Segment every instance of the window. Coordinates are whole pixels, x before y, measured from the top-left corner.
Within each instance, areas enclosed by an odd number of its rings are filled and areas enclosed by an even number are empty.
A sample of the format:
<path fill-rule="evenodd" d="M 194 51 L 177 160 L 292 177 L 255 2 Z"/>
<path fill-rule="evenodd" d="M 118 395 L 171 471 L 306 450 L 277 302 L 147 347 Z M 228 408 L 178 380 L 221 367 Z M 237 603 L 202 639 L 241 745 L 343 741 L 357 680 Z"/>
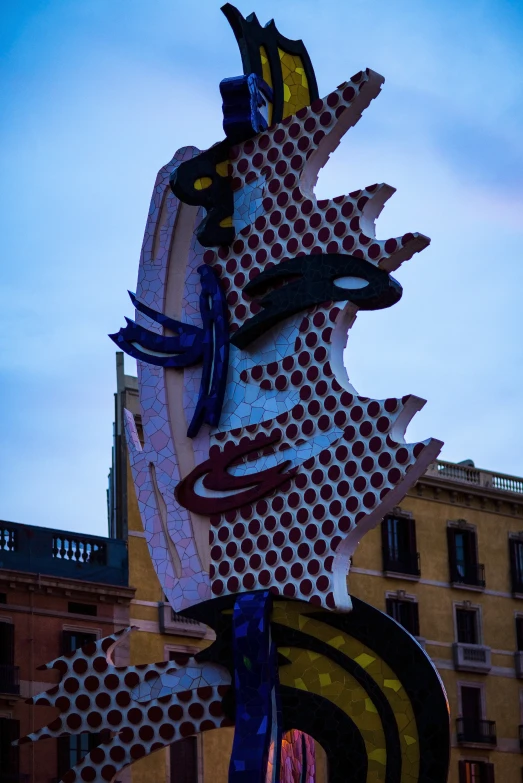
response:
<path fill-rule="evenodd" d="M 473 761 L 463 761 L 465 760 L 459 762 L 459 783 L 495 783 L 494 772 L 494 765 L 485 762 Z"/>
<path fill-rule="evenodd" d="M 0 604 L 6 604 L 7 602 L 7 595 L 4 593 L 0 593 Z"/>
<path fill-rule="evenodd" d="M 19 727 L 19 721 L 8 718 L 0 717 L 0 772 L 4 774 L 7 781 L 11 780 L 18 780 L 19 768 L 19 747 L 12 747 L 12 742 L 20 737 Z"/>
<path fill-rule="evenodd" d="M 6 622 L 0 622 L 0 693 L 19 694 L 19 671 L 18 667 L 14 665 L 14 625 Z"/>
<path fill-rule="evenodd" d="M 523 593 L 523 540 L 513 538 L 509 538 L 509 549 L 511 569 L 511 573 L 512 593 Z"/>
<path fill-rule="evenodd" d="M 97 641 L 97 634 L 92 632 L 78 631 L 64 630 L 62 637 L 62 650 L 63 654 L 69 654 L 74 652 L 83 646 Z"/>
<path fill-rule="evenodd" d="M 477 549 L 476 534 L 473 530 L 454 527 L 447 528 L 450 572 L 450 582 L 457 583 L 480 587 L 485 587 L 484 566 L 477 563 Z"/>
<path fill-rule="evenodd" d="M 523 616 L 516 616 L 516 642 L 518 651 L 523 651 Z"/>
<path fill-rule="evenodd" d="M 416 539 L 415 522 L 412 518 L 397 516 L 387 516 L 382 523 L 382 542 L 383 570 L 420 576 L 419 562 L 419 555 L 416 550 Z"/>
<path fill-rule="evenodd" d="M 388 615 L 392 617 L 410 633 L 414 636 L 419 636 L 419 620 L 418 605 L 416 601 L 397 598 L 386 598 L 386 610 Z"/>
<path fill-rule="evenodd" d="M 456 616 L 457 638 L 458 643 L 467 644 L 479 644 L 479 626 L 478 609 L 456 608 Z"/>
<path fill-rule="evenodd" d="M 179 740 L 170 746 L 170 777 L 171 783 L 197 783 L 198 777 L 197 742 L 197 738 L 193 736 Z"/>
<path fill-rule="evenodd" d="M 69 770 L 75 766 L 92 750 L 100 743 L 101 739 L 100 735 L 84 733 L 83 734 L 59 737 L 57 741 L 57 766 L 58 780 L 61 780 Z"/>
<path fill-rule="evenodd" d="M 68 602 L 68 613 L 87 615 L 85 616 L 97 616 L 97 606 L 95 605 L 73 602 Z"/>

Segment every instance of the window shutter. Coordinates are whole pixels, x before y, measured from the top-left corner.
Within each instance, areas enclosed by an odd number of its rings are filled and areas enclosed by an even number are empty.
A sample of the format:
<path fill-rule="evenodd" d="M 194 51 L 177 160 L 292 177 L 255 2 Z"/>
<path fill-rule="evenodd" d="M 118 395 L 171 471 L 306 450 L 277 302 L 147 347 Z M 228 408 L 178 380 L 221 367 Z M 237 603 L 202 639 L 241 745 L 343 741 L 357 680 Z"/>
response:
<path fill-rule="evenodd" d="M 388 563 L 390 559 L 389 544 L 388 538 L 389 518 L 385 517 L 381 524 L 382 551 L 383 570 L 388 570 Z"/>
<path fill-rule="evenodd" d="M 466 552 L 467 564 L 473 566 L 477 566 L 478 562 L 477 551 L 477 536 L 475 532 L 471 531 L 467 531 L 465 538 L 466 544 Z"/>
<path fill-rule="evenodd" d="M 509 538 L 509 553 L 511 573 L 511 583 L 513 592 L 518 592 L 518 584 L 520 580 L 520 576 L 518 573 L 516 555 L 516 548 L 519 542 L 517 540 Z"/>
<path fill-rule="evenodd" d="M 448 527 L 447 531 L 448 553 L 449 557 L 450 581 L 454 581 L 456 577 L 456 558 L 455 537 L 456 531 L 452 528 Z"/>
<path fill-rule="evenodd" d="M 494 770 L 494 764 L 490 763 L 485 763 L 483 766 L 484 773 L 482 777 L 482 783 L 495 783 Z"/>
<path fill-rule="evenodd" d="M 419 608 L 418 603 L 414 601 L 410 603 L 411 609 L 411 632 L 413 636 L 420 636 L 419 623 Z"/>
<path fill-rule="evenodd" d="M 408 526 L 409 550 L 412 555 L 416 554 L 417 550 L 416 531 L 416 523 L 414 519 L 407 519 L 406 522 Z"/>
<path fill-rule="evenodd" d="M 466 771 L 467 762 L 462 760 L 461 759 L 458 763 L 459 773 L 459 783 L 467 783 L 466 776 Z"/>

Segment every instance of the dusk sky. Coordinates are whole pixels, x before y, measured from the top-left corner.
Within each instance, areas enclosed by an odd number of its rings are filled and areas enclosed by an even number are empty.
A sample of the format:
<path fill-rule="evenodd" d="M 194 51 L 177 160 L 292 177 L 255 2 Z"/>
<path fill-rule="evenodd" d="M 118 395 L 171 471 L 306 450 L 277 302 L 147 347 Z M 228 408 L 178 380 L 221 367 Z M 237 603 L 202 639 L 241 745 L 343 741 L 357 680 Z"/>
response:
<path fill-rule="evenodd" d="M 111 458 L 115 381 L 115 346 L 108 337 L 133 313 L 126 289 L 135 290 L 141 242 L 155 175 L 179 147 L 193 144 L 203 149 L 222 138 L 219 80 L 243 72 L 233 33 L 215 0 L 3 0 L 0 40 L 3 115 L 0 127 L 2 268 L 1 347 L 2 472 L 0 517 L 7 520 L 106 535 L 106 479 Z M 315 193 L 325 199 L 381 181 L 398 188 L 376 224 L 378 239 L 418 230 L 433 239 L 429 248 L 402 266 L 395 275 L 405 288 L 401 302 L 389 310 L 359 314 L 345 354 L 352 382 L 362 394 L 379 398 L 413 393 L 428 400 L 407 431 L 410 440 L 433 436 L 445 441 L 442 457 L 456 462 L 470 457 L 482 468 L 523 476 L 523 306 L 523 3 L 513 0 L 237 0 L 243 15 L 255 10 L 262 25 L 274 17 L 283 35 L 304 40 L 315 68 L 321 97 L 365 66 L 386 76 L 383 91 L 344 140 L 321 174 Z M 126 358 L 127 373 L 136 373 L 135 363 Z"/>

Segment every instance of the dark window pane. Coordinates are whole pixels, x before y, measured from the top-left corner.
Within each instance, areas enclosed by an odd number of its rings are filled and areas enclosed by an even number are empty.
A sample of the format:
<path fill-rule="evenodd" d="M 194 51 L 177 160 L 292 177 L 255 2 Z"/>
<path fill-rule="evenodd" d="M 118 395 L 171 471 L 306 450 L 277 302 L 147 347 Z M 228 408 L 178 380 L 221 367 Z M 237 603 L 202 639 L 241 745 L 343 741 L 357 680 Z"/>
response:
<path fill-rule="evenodd" d="M 482 718 L 481 699 L 481 692 L 479 688 L 473 687 L 461 686 L 462 716 L 467 720 L 479 722 Z"/>
<path fill-rule="evenodd" d="M 461 609 L 456 609 L 457 630 L 458 642 L 465 644 L 478 644 L 477 610 Z"/>
<path fill-rule="evenodd" d="M 388 598 L 386 604 L 387 614 L 392 617 L 410 633 L 415 636 L 419 636 L 419 623 L 418 604 L 413 601 Z"/>
<path fill-rule="evenodd" d="M 12 623 L 0 622 L 0 665 L 9 666 L 14 666 L 14 626 Z"/>
<path fill-rule="evenodd" d="M 18 774 L 19 770 L 19 747 L 13 747 L 11 743 L 15 740 L 19 738 L 19 721 L 8 718 L 0 718 L 0 781 L 3 772 L 6 776 L 12 776 L 13 781 Z"/>
<path fill-rule="evenodd" d="M 519 651 L 523 651 L 523 617 L 516 617 L 516 627 L 517 649 Z"/>
<path fill-rule="evenodd" d="M 509 544 L 512 584 L 512 592 L 523 592 L 523 541 L 515 539 L 509 539 Z"/>
<path fill-rule="evenodd" d="M 7 602 L 7 595 L 4 593 L 0 593 L 0 603 L 2 604 L 6 604 Z"/>
<path fill-rule="evenodd" d="M 79 631 L 63 631 L 62 644 L 62 650 L 63 654 L 69 654 L 74 652 L 83 646 L 97 641 L 97 635 L 94 633 Z"/>
<path fill-rule="evenodd" d="M 97 607 L 96 605 L 80 603 L 76 602 L 68 602 L 68 613 L 80 614 L 88 616 L 97 616 Z"/>
<path fill-rule="evenodd" d="M 419 565 L 416 547 L 415 521 L 409 518 L 388 516 L 382 523 L 382 542 L 383 564 L 384 570 L 419 575 Z"/>
<path fill-rule="evenodd" d="M 178 741 L 170 746 L 170 765 L 171 769 L 170 776 L 171 783 L 198 783 L 197 750 L 196 737 L 189 737 Z"/>
<path fill-rule="evenodd" d="M 66 772 L 75 766 L 92 750 L 100 743 L 101 739 L 98 734 L 81 733 L 83 734 L 62 737 L 58 738 L 57 743 L 58 758 L 57 756 L 58 767 L 57 771 L 59 781 L 66 773 Z"/>

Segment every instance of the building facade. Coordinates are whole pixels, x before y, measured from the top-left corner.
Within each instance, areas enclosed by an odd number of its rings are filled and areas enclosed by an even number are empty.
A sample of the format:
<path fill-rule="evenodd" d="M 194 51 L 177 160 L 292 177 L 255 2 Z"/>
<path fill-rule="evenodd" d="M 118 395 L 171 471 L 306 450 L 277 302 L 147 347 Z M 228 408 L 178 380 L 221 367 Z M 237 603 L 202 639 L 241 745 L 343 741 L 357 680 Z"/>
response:
<path fill-rule="evenodd" d="M 457 464 L 437 461 L 382 525 L 364 538 L 354 557 L 349 580 L 349 591 L 391 615 L 417 637 L 436 666 L 444 683 L 449 700 L 452 726 L 452 758 L 449 783 L 491 783 L 495 781 L 521 781 L 523 766 L 523 667 L 523 479 L 476 469 L 472 463 Z"/>
<path fill-rule="evenodd" d="M 522 780 L 523 755 L 523 479 L 476 469 L 470 462 L 459 464 L 437 461 L 391 514 L 362 540 L 354 557 L 349 579 L 349 592 L 392 616 L 418 639 L 436 666 L 447 690 L 452 724 L 452 758 L 449 783 L 487 783 Z M 174 652 L 192 652 L 209 643 L 204 628 L 174 615 L 164 599 L 148 553 L 132 483 L 121 422 L 124 406 L 132 411 L 140 433 L 137 378 L 123 374 L 123 356 L 118 353 L 115 440 L 109 492 L 111 533 L 127 531 L 129 544 L 130 583 L 137 588 L 131 604 L 132 623 L 144 632 L 131 635 L 130 663 L 143 663 L 166 659 Z M 181 781 L 174 773 L 184 767 L 183 783 L 226 783 L 233 729 L 221 729 L 173 746 L 135 764 L 129 772 L 134 783 L 145 783 L 149 775 L 163 781 Z M 318 749 L 317 783 L 326 780 L 325 760 Z"/>
<path fill-rule="evenodd" d="M 55 709 L 25 703 L 27 699 L 53 686 L 57 680 L 57 672 L 38 669 L 43 665 L 90 642 L 127 627 L 129 623 L 129 603 L 134 591 L 128 587 L 127 548 L 125 542 L 8 522 L 0 522 L 0 783 L 52 783 L 60 780 L 67 770 L 78 762 L 101 739 L 86 734 L 42 741 L 13 748 L 12 741 L 50 723 L 58 716 Z"/>

